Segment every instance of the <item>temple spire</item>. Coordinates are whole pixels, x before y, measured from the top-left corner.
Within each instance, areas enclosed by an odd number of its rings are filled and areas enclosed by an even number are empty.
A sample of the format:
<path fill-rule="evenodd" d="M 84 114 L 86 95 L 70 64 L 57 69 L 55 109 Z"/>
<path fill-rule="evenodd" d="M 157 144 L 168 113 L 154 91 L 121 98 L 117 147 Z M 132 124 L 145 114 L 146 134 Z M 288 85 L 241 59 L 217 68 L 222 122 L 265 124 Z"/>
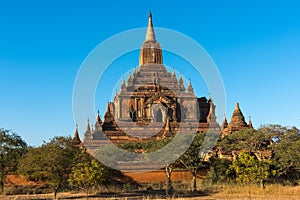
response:
<path fill-rule="evenodd" d="M 227 121 L 226 114 L 224 114 L 224 118 L 222 124 L 222 130 L 223 130 L 228 127 L 228 122 Z"/>
<path fill-rule="evenodd" d="M 189 94 L 194 94 L 194 90 L 191 83 L 191 82 L 190 78 L 188 81 L 188 85 L 187 90 Z"/>
<path fill-rule="evenodd" d="M 185 88 L 183 79 L 181 73 L 178 80 L 178 86 L 179 90 L 184 91 L 185 91 Z"/>
<path fill-rule="evenodd" d="M 86 132 L 90 132 L 91 130 L 90 126 L 89 119 L 87 121 Z"/>
<path fill-rule="evenodd" d="M 253 129 L 253 124 L 252 123 L 251 116 L 249 116 L 249 123 L 248 124 L 249 128 Z"/>
<path fill-rule="evenodd" d="M 207 119 L 207 120 L 210 124 L 211 122 L 215 123 L 216 122 L 216 118 L 217 118 L 215 114 L 215 105 L 214 105 L 212 97 L 211 96 L 209 100 L 210 108 L 209 113 Z"/>
<path fill-rule="evenodd" d="M 148 21 L 148 26 L 146 36 L 146 41 L 151 41 L 155 42 L 156 40 L 154 31 L 153 27 L 152 16 L 152 14 L 150 10 Z"/>
<path fill-rule="evenodd" d="M 236 104 L 235 111 L 239 111 L 240 113 L 240 109 L 238 101 Z"/>
<path fill-rule="evenodd" d="M 97 113 L 96 122 L 100 124 L 101 126 L 102 122 L 100 115 L 100 111 L 98 109 Z"/>
<path fill-rule="evenodd" d="M 76 122 L 76 129 L 74 133 L 74 136 L 72 142 L 74 145 L 78 145 L 82 143 L 81 142 L 78 131 L 78 125 Z"/>
<path fill-rule="evenodd" d="M 243 128 L 248 127 L 247 122 L 246 124 L 244 116 L 241 110 L 238 102 L 237 101 L 235 109 L 232 116 L 231 120 L 228 126 L 232 131 L 240 130 L 240 128 Z"/>
<path fill-rule="evenodd" d="M 178 81 L 176 79 L 176 75 L 174 70 L 173 70 L 171 75 L 174 81 Z"/>
<path fill-rule="evenodd" d="M 124 76 L 123 76 L 121 85 L 120 90 L 120 94 L 126 91 L 126 86 L 124 78 Z"/>
<path fill-rule="evenodd" d="M 78 124 L 76 122 L 76 128 L 74 134 L 74 138 L 79 138 L 78 128 Z"/>
<path fill-rule="evenodd" d="M 125 85 L 124 75 L 122 78 L 122 85 Z"/>

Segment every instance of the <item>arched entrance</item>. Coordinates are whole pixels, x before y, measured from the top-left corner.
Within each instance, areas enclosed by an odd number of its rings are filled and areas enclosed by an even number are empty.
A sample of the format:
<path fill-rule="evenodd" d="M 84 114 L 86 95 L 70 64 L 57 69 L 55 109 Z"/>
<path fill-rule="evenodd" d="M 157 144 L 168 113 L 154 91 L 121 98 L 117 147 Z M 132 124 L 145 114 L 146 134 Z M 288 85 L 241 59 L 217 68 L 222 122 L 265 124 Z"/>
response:
<path fill-rule="evenodd" d="M 161 109 L 160 108 L 157 110 L 156 117 L 156 122 L 163 122 L 162 118 L 163 118 Z"/>

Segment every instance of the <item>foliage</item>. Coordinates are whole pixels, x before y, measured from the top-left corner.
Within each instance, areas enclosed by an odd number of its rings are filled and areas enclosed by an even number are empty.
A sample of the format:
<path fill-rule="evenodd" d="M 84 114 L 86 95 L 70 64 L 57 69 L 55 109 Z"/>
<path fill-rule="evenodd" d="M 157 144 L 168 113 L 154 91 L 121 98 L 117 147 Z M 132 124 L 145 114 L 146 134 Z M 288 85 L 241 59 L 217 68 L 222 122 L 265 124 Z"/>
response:
<path fill-rule="evenodd" d="M 226 136 L 219 142 L 218 146 L 220 146 L 224 152 L 225 151 L 229 152 L 232 151 L 241 151 L 239 150 L 248 151 L 261 151 L 269 149 L 271 141 L 272 141 L 273 135 L 269 132 L 261 130 L 247 129 L 242 129 L 244 130 L 237 131 L 232 133 L 227 136 Z"/>
<path fill-rule="evenodd" d="M 44 143 L 41 147 L 35 148 L 31 148 L 28 153 L 20 162 L 20 172 L 24 175 L 31 180 L 40 180 L 45 181 L 50 184 L 50 185 L 54 191 L 54 198 L 56 198 L 57 191 L 66 185 L 68 177 L 71 172 L 71 168 L 75 160 L 75 156 L 80 153 L 80 150 L 72 145 L 72 139 L 69 137 L 55 137 L 49 143 Z"/>
<path fill-rule="evenodd" d="M 83 153 L 80 157 L 80 161 L 75 164 L 72 168 L 72 171 L 68 180 L 71 186 L 74 186 L 85 190 L 88 197 L 89 190 L 93 187 L 95 187 L 103 183 L 107 182 L 109 176 L 109 172 L 107 167 L 106 167 L 96 160 L 92 158 L 88 155 Z"/>
<path fill-rule="evenodd" d="M 25 152 L 26 154 L 27 144 L 21 138 L 20 136 L 7 130 L 1 129 L 0 130 L 0 180 L 1 194 L 3 194 L 4 185 L 5 179 L 7 174 L 16 172 L 18 164 L 19 159 Z"/>
<path fill-rule="evenodd" d="M 265 179 L 266 181 L 270 175 L 270 166 L 271 162 L 270 160 L 260 161 L 254 156 L 247 152 L 242 152 L 238 157 L 230 166 L 229 169 L 230 170 L 234 171 L 236 178 L 237 181 L 243 184 L 264 183 Z"/>
<path fill-rule="evenodd" d="M 206 176 L 206 180 L 210 181 L 212 184 L 219 183 L 228 183 L 231 177 L 231 174 L 226 173 L 229 169 L 229 167 L 231 163 L 232 162 L 226 159 L 217 159 L 213 161 L 212 161 L 210 170 L 208 172 Z"/>
<path fill-rule="evenodd" d="M 273 163 L 275 167 L 277 172 L 277 176 L 281 181 L 285 180 L 293 184 L 296 184 L 300 177 L 300 134 L 299 130 L 294 127 L 290 128 L 278 129 L 278 126 L 277 129 L 276 142 L 273 147 L 274 151 Z"/>
<path fill-rule="evenodd" d="M 40 147 L 36 148 L 31 147 L 28 149 L 28 153 L 23 156 L 20 161 L 18 169 L 21 174 L 25 176 L 27 180 L 34 181 L 47 181 L 48 175 L 49 177 L 49 172 L 45 171 L 45 166 L 46 164 L 44 160 L 45 159 L 47 158 L 47 152 L 44 147 Z M 27 164 L 30 163 L 30 165 Z"/>

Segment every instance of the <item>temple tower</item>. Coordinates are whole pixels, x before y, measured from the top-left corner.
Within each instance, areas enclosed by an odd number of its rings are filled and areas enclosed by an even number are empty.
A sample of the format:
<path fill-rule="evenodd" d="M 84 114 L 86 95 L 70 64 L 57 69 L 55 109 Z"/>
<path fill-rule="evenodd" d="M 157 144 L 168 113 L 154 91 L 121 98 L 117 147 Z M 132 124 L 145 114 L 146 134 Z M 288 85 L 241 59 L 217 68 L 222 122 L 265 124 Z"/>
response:
<path fill-rule="evenodd" d="M 162 51 L 160 47 L 160 45 L 156 40 L 152 20 L 152 16 L 151 12 L 150 12 L 148 20 L 148 26 L 146 36 L 146 38 L 142 46 L 140 53 L 140 60 L 139 62 L 140 66 L 148 64 L 161 64 L 163 63 L 162 56 Z"/>
<path fill-rule="evenodd" d="M 251 128 L 252 126 L 252 122 L 250 121 L 251 122 L 250 126 L 246 123 L 245 118 L 241 110 L 238 102 L 237 101 L 235 109 L 232 115 L 231 120 L 227 127 L 222 130 L 223 131 L 222 136 L 223 137 L 233 132 L 241 130 L 247 128 Z"/>

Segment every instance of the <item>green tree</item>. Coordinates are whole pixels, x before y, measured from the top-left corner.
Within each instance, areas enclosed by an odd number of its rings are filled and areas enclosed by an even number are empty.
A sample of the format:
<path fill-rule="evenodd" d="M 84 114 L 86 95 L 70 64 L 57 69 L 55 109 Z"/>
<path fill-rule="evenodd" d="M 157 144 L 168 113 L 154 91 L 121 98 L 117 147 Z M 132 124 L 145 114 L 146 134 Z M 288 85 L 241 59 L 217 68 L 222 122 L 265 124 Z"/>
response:
<path fill-rule="evenodd" d="M 79 159 L 81 160 L 75 164 L 72 168 L 72 171 L 68 180 L 71 186 L 77 187 L 86 191 L 86 196 L 88 200 L 88 198 L 89 193 L 90 189 L 108 181 L 109 173 L 108 168 L 96 160 L 90 157 L 89 155 L 83 154 Z"/>
<path fill-rule="evenodd" d="M 247 184 L 248 185 L 256 183 L 261 183 L 264 188 L 264 183 L 268 178 L 271 175 L 270 170 L 271 161 L 269 160 L 259 161 L 256 157 L 251 155 L 247 152 L 243 152 L 242 154 L 241 152 L 237 159 L 233 161 L 229 168 L 229 170 L 231 170 L 235 172 L 236 178 L 237 181 L 243 184 Z"/>
<path fill-rule="evenodd" d="M 80 154 L 81 150 L 73 145 L 71 137 L 54 137 L 50 142 L 44 143 L 41 147 L 35 148 L 31 148 L 28 153 L 23 158 L 20 162 L 19 169 L 20 167 L 20 172 L 30 179 L 47 181 L 53 189 L 54 193 L 54 198 L 56 200 L 57 192 L 67 184 L 67 180 L 71 171 L 75 161 L 76 155 Z"/>
<path fill-rule="evenodd" d="M 5 179 L 7 174 L 16 172 L 19 160 L 21 156 L 25 153 L 26 153 L 27 145 L 24 140 L 22 140 L 20 136 L 7 130 L 1 129 L 0 130 L 0 180 L 1 194 L 3 194 Z"/>
<path fill-rule="evenodd" d="M 277 126 L 274 131 L 274 127 L 269 128 L 269 131 L 273 131 L 274 135 L 276 139 L 273 146 L 274 154 L 273 159 L 273 163 L 277 172 L 277 177 L 282 181 L 287 181 L 293 184 L 297 183 L 300 177 L 300 133 L 298 129 L 294 127 L 290 128 L 282 127 Z"/>
<path fill-rule="evenodd" d="M 18 169 L 19 173 L 20 173 L 25 176 L 27 180 L 34 181 L 47 181 L 47 180 L 49 176 L 49 172 L 45 171 L 44 168 L 46 164 L 45 160 L 44 160 L 47 156 L 47 151 L 46 151 L 44 146 L 42 147 L 33 148 L 35 147 L 29 147 L 28 152 L 28 153 L 24 155 L 21 159 L 19 163 Z M 28 162 L 29 163 L 31 164 L 29 166 Z"/>
<path fill-rule="evenodd" d="M 226 159 L 216 159 L 211 162 L 211 167 L 207 175 L 206 176 L 206 180 L 207 180 L 214 184 L 215 183 L 226 183 L 230 180 L 231 176 L 232 175 L 227 173 L 227 172 L 232 162 L 230 160 Z"/>
<path fill-rule="evenodd" d="M 220 141 L 218 145 L 220 147 L 221 151 L 230 152 L 246 152 L 254 154 L 256 159 L 259 165 L 260 164 L 263 168 L 265 165 L 267 161 L 268 163 L 270 158 L 271 160 L 272 153 L 273 133 L 264 129 L 261 128 L 257 130 L 251 129 L 244 129 L 233 133 L 223 138 Z M 263 182 L 261 178 L 262 183 L 261 181 L 263 188 L 264 186 L 264 180 Z M 268 164 L 268 168 L 269 166 L 271 164 Z"/>
<path fill-rule="evenodd" d="M 272 141 L 273 135 L 269 132 L 262 129 L 257 130 L 251 129 L 242 129 L 244 130 L 237 131 L 230 134 L 221 139 L 219 143 L 218 144 L 222 151 L 228 152 L 233 151 L 239 151 L 241 150 L 251 152 L 262 152 L 262 151 L 270 149 L 270 145 Z"/>

